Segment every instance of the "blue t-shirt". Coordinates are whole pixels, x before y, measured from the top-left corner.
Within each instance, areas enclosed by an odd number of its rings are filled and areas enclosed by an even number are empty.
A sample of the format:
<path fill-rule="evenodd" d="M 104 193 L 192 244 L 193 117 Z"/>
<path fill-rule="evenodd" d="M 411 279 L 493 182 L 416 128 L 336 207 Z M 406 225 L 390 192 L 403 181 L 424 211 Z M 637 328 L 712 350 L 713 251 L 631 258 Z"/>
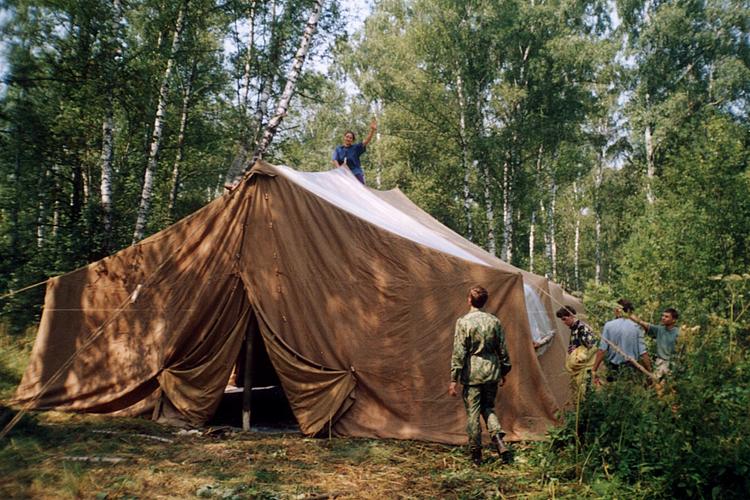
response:
<path fill-rule="evenodd" d="M 366 149 L 364 144 L 360 142 L 347 147 L 343 145 L 338 146 L 334 151 L 332 159 L 340 165 L 346 164 L 349 167 L 353 174 L 364 174 L 360 161 L 360 156 L 365 153 Z"/>
<path fill-rule="evenodd" d="M 627 359 L 608 344 L 605 339 L 614 344 L 629 356 L 636 360 L 642 355 L 647 352 L 642 328 L 634 322 L 628 319 L 623 318 L 619 318 L 610 321 L 605 324 L 602 331 L 602 339 L 598 348 L 607 352 L 607 359 L 611 364 L 619 365 L 628 361 Z"/>
<path fill-rule="evenodd" d="M 649 324 L 647 333 L 652 337 L 656 339 L 656 353 L 657 357 L 669 361 L 675 349 L 676 338 L 679 334 L 679 328 L 675 326 L 669 329 L 662 325 L 657 325 Z"/>

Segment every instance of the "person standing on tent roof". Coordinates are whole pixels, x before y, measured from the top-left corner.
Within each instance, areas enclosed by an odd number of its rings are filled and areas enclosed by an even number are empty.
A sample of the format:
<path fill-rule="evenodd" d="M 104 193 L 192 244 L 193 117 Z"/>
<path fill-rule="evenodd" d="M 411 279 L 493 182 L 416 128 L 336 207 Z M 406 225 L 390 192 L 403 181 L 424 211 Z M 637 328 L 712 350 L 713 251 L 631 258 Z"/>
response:
<path fill-rule="evenodd" d="M 332 159 L 332 163 L 335 168 L 346 165 L 361 183 L 365 184 L 364 172 L 361 165 L 360 156 L 366 152 L 366 148 L 372 139 L 374 134 L 377 129 L 377 123 L 374 118 L 371 123 L 369 132 L 364 141 L 357 143 L 353 143 L 356 139 L 354 132 L 350 131 L 346 132 L 343 139 L 343 144 L 338 146 L 334 151 Z"/>
<path fill-rule="evenodd" d="M 490 436 L 503 462 L 509 462 L 511 455 L 502 438 L 505 434 L 494 411 L 495 399 L 498 389 L 498 382 L 503 385 L 507 374 L 512 368 L 505 341 L 503 329 L 497 317 L 482 310 L 488 298 L 488 292 L 481 286 L 475 286 L 470 291 L 468 297 L 470 311 L 456 321 L 451 367 L 451 380 L 448 391 L 451 396 L 457 396 L 456 388 L 459 380 L 463 386 L 463 398 L 467 415 L 467 431 L 469 439 L 469 448 L 474 465 L 480 465 L 482 461 L 480 415 L 484 417 Z"/>

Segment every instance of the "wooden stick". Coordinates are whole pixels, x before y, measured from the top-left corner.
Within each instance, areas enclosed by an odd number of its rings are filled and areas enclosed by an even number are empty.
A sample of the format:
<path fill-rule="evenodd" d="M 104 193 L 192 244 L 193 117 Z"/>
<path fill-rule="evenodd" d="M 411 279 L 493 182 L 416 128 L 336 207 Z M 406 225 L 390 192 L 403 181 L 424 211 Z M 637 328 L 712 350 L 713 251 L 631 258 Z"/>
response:
<path fill-rule="evenodd" d="M 658 382 L 658 378 L 654 374 L 650 372 L 634 359 L 623 351 L 616 345 L 607 339 L 602 336 L 602 340 L 603 340 L 616 351 L 624 357 L 637 368 L 653 380 Z"/>
<path fill-rule="evenodd" d="M 126 461 L 126 458 L 114 457 L 86 456 L 63 456 L 61 459 L 69 461 L 89 462 L 96 463 L 120 463 Z"/>
<path fill-rule="evenodd" d="M 175 441 L 168 438 L 138 433 L 137 434 L 133 434 L 134 436 L 141 437 L 149 439 L 166 443 L 172 443 Z M 125 434 L 120 432 L 105 430 L 93 430 L 92 433 L 112 435 Z"/>
<path fill-rule="evenodd" d="M 253 355 L 253 347 L 254 341 L 259 333 L 257 319 L 254 312 L 251 317 L 250 322 L 246 331 L 246 353 L 244 367 L 243 387 L 242 410 L 242 427 L 244 431 L 249 431 L 251 423 L 252 378 L 253 367 L 252 363 Z"/>

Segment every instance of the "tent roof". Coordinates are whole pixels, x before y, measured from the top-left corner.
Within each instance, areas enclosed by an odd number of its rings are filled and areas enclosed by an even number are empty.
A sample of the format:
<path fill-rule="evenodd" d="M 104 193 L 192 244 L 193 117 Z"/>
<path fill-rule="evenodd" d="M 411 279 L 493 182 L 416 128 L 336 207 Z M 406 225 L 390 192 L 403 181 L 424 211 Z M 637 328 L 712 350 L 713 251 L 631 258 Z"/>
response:
<path fill-rule="evenodd" d="M 337 207 L 378 227 L 411 241 L 477 264 L 492 266 L 494 261 L 488 253 L 470 252 L 462 246 L 464 239 L 456 234 L 450 234 L 436 229 L 434 224 L 427 223 L 397 205 L 387 202 L 404 195 L 398 189 L 382 192 L 364 186 L 351 173 L 346 166 L 322 172 L 306 172 L 298 171 L 286 166 L 276 166 L 271 169 L 264 165 L 262 172 L 267 173 L 273 172 L 283 176 L 304 189 Z"/>

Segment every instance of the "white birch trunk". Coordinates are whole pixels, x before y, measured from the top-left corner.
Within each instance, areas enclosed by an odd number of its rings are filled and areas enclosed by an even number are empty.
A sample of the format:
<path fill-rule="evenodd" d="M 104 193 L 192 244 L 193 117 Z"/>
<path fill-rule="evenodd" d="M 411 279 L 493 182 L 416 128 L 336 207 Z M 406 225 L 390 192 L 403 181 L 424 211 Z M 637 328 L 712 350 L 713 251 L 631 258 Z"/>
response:
<path fill-rule="evenodd" d="M 529 238 L 529 272 L 534 273 L 534 256 L 535 240 L 536 218 L 536 210 L 532 209 L 530 225 Z"/>
<path fill-rule="evenodd" d="M 247 50 L 247 55 L 245 59 L 244 70 L 242 81 L 242 95 L 240 104 L 243 114 L 243 119 L 247 120 L 248 98 L 250 86 L 252 61 L 254 55 L 255 35 L 255 17 L 257 0 L 253 0 L 250 6 L 249 17 L 249 28 Z"/>
<path fill-rule="evenodd" d="M 44 219 L 44 214 L 46 209 L 43 201 L 40 200 L 38 207 L 37 221 L 36 236 L 36 240 L 37 248 L 41 249 L 44 245 L 45 240 Z"/>
<path fill-rule="evenodd" d="M 245 145 L 248 151 L 256 148 L 260 140 L 265 121 L 268 116 L 268 104 L 270 99 L 274 81 L 273 72 L 267 75 L 268 80 L 261 75 L 257 96 L 256 108 L 254 116 L 255 120 L 254 122 L 255 126 L 251 138 L 252 144 Z M 273 46 L 276 33 L 276 25 L 277 9 L 276 0 L 272 0 L 271 5 L 271 11 L 270 32 L 268 36 L 269 44 Z M 247 152 L 245 152 L 245 157 L 247 156 Z"/>
<path fill-rule="evenodd" d="M 602 272 L 601 257 L 601 250 L 600 246 L 601 234 L 601 218 L 598 211 L 595 216 L 595 237 L 596 241 L 595 248 L 595 283 L 600 285 L 601 281 Z"/>
<path fill-rule="evenodd" d="M 57 239 L 59 231 L 60 221 L 61 204 L 59 198 L 60 197 L 55 197 L 53 204 L 52 226 L 51 235 L 53 240 Z M 60 192 L 60 187 L 58 179 L 59 174 L 60 174 L 58 165 L 52 165 L 52 172 L 55 192 Z"/>
<path fill-rule="evenodd" d="M 655 148 L 653 138 L 653 132 L 650 124 L 645 127 L 644 135 L 646 152 L 647 171 L 646 172 L 646 196 L 648 204 L 653 204 L 655 200 L 653 190 L 653 182 L 655 174 Z"/>
<path fill-rule="evenodd" d="M 545 276 L 549 278 L 551 277 L 551 244 L 550 233 L 548 229 L 549 221 L 549 212 L 543 200 L 540 200 L 539 205 L 539 210 L 540 216 L 543 216 L 542 226 L 544 246 L 544 253 L 548 267 L 545 271 Z"/>
<path fill-rule="evenodd" d="M 171 186 L 168 204 L 168 213 L 170 221 L 174 220 L 174 209 L 179 192 L 180 178 L 180 169 L 184 154 L 184 150 L 185 136 L 189 110 L 193 80 L 195 75 L 196 67 L 194 65 L 184 91 L 183 98 L 179 131 L 178 135 L 177 149 L 172 171 Z"/>
<path fill-rule="evenodd" d="M 487 234 L 487 251 L 493 255 L 496 255 L 496 241 L 495 232 L 494 209 L 491 190 L 491 181 L 489 165 L 486 160 L 483 164 L 482 169 L 484 180 L 484 192 L 486 208 L 485 210 L 488 227 Z M 477 162 L 475 159 L 475 166 Z"/>
<path fill-rule="evenodd" d="M 296 84 L 299 77 L 313 36 L 316 30 L 317 26 L 323 7 L 323 0 L 317 0 L 307 21 L 299 47 L 295 55 L 293 64 L 287 76 L 287 81 L 273 117 L 269 121 L 265 129 L 263 136 L 254 153 L 253 158 L 253 162 L 257 159 L 262 158 L 273 139 L 279 126 L 288 112 L 288 107 L 295 90 Z"/>
<path fill-rule="evenodd" d="M 473 241 L 473 224 L 471 212 L 471 194 L 470 185 L 472 164 L 469 157 L 466 129 L 466 116 L 465 118 L 466 103 L 464 94 L 463 83 L 461 76 L 457 74 L 456 81 L 456 85 L 459 108 L 459 131 L 461 151 L 461 165 L 464 172 L 463 185 L 463 204 L 464 214 L 466 221 L 466 236 L 469 241 Z"/>
<path fill-rule="evenodd" d="M 602 276 L 601 243 L 601 205 L 600 207 L 601 186 L 603 182 L 603 165 L 606 151 L 602 150 L 599 155 L 599 159 L 594 178 L 594 204 L 595 226 L 595 274 L 594 278 L 596 284 L 600 284 Z"/>
<path fill-rule="evenodd" d="M 381 148 L 381 134 L 379 130 L 378 130 L 375 137 L 376 143 L 378 147 L 376 151 L 377 152 L 376 169 L 376 185 L 377 189 L 382 189 L 382 176 L 383 170 Z"/>
<path fill-rule="evenodd" d="M 579 251 L 581 239 L 581 219 L 580 198 L 579 185 L 577 181 L 573 183 L 573 194 L 575 199 L 576 219 L 575 234 L 573 242 L 573 275 L 575 278 L 575 284 L 576 290 L 580 290 L 581 288 L 579 269 Z"/>
<path fill-rule="evenodd" d="M 40 177 L 40 181 L 38 185 L 38 192 L 39 200 L 36 225 L 36 232 L 37 248 L 41 249 L 44 246 L 46 234 L 45 226 L 46 212 L 47 208 L 45 202 L 45 198 L 43 192 L 47 183 L 45 182 L 49 177 L 49 172 L 46 168 L 45 171 L 44 176 Z"/>
<path fill-rule="evenodd" d="M 224 186 L 230 186 L 240 179 L 248 167 L 252 166 L 252 161 L 248 163 L 249 157 L 259 144 L 265 121 L 268 116 L 268 106 L 271 96 L 271 91 L 273 87 L 273 74 L 267 75 L 270 81 L 265 80 L 261 71 L 256 97 L 256 104 L 252 124 L 247 124 L 248 133 L 246 137 L 242 137 L 232 162 L 224 177 Z M 264 15 L 261 23 L 272 27 L 267 37 L 270 45 L 274 43 L 276 19 L 276 0 L 272 0 L 271 5 L 271 20 L 268 24 Z M 253 28 L 252 38 L 255 39 L 254 26 Z"/>
<path fill-rule="evenodd" d="M 82 206 L 87 206 L 90 198 L 90 183 L 89 170 L 87 169 L 81 173 L 82 195 L 83 195 L 82 202 Z"/>
<path fill-rule="evenodd" d="M 112 194 L 113 160 L 114 132 L 113 102 L 111 98 L 107 98 L 105 113 L 102 125 L 102 143 L 101 158 L 100 162 L 101 166 L 100 201 L 101 199 L 103 229 L 105 245 L 110 246 L 107 242 L 111 241 L 112 220 L 113 216 L 112 211 Z"/>
<path fill-rule="evenodd" d="M 556 230 L 555 213 L 556 215 L 556 201 L 557 185 L 554 176 L 551 181 L 551 190 L 550 211 L 548 224 L 550 235 L 550 261 L 553 280 L 557 280 L 557 253 Z"/>
<path fill-rule="evenodd" d="M 510 158 L 506 157 L 503 167 L 503 178 L 502 182 L 503 194 L 503 243 L 501 257 L 505 261 L 510 263 L 512 259 L 513 248 L 512 243 L 513 230 L 512 223 L 512 209 L 510 201 L 511 200 L 512 190 L 510 179 Z"/>
<path fill-rule="evenodd" d="M 132 245 L 143 238 L 152 200 L 154 177 L 158 162 L 158 156 L 164 124 L 169 90 L 169 83 L 175 62 L 176 55 L 179 49 L 182 30 L 184 26 L 188 0 L 185 0 L 180 8 L 172 41 L 172 45 L 160 88 L 159 97 L 147 164 L 136 223 L 133 235 Z"/>

